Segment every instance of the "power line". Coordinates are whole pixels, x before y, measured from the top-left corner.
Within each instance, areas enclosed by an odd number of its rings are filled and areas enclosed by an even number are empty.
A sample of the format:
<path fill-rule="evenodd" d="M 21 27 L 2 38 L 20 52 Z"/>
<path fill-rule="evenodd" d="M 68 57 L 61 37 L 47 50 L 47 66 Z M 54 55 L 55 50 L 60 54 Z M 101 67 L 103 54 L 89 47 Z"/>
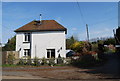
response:
<path fill-rule="evenodd" d="M 86 24 L 86 28 L 87 38 L 88 43 L 89 41 L 89 37 L 88 26 L 85 21 L 84 18 L 83 14 L 81 10 L 81 8 L 78 1 L 76 0 L 79 10 L 81 17 L 81 18 L 83 22 L 83 24 Z"/>
<path fill-rule="evenodd" d="M 82 13 L 81 8 L 78 1 L 76 0 L 79 10 L 83 23 L 86 24 L 84 18 L 83 14 Z"/>
<path fill-rule="evenodd" d="M 100 21 L 90 24 L 89 23 L 90 26 L 99 24 L 103 23 L 108 22 L 108 19 L 110 21 L 114 19 L 114 17 L 113 17 Z"/>

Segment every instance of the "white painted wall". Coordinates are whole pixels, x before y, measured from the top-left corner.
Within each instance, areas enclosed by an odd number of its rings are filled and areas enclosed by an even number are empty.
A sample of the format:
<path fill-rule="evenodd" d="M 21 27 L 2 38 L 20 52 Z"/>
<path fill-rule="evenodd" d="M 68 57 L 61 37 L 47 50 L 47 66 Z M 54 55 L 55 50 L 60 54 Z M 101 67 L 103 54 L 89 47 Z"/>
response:
<path fill-rule="evenodd" d="M 26 49 L 30 49 L 30 43 L 23 43 L 24 41 L 24 32 L 19 32 L 21 33 L 17 33 L 16 36 L 16 51 L 19 51 L 19 56 L 20 58 L 24 56 L 24 51 L 22 50 Z M 21 50 L 20 51 L 20 49 L 21 49 Z"/>
<path fill-rule="evenodd" d="M 66 48 L 65 44 L 66 46 L 65 41 L 65 31 L 44 31 L 40 32 L 32 32 L 31 35 L 31 58 L 34 58 L 36 56 L 40 58 L 44 58 L 43 57 L 47 58 L 47 50 L 45 49 L 55 49 L 56 54 L 55 56 L 57 59 L 59 53 L 60 55 L 62 57 L 66 57 Z M 16 36 L 16 52 L 17 50 L 18 52 L 21 47 L 20 56 L 19 55 L 20 59 L 24 54 L 23 50 L 26 49 L 30 49 L 30 43 L 23 43 L 24 41 L 24 33 L 26 32 L 19 32 L 21 33 L 17 33 Z M 57 51 L 61 48 L 62 46 L 62 50 L 58 53 Z"/>

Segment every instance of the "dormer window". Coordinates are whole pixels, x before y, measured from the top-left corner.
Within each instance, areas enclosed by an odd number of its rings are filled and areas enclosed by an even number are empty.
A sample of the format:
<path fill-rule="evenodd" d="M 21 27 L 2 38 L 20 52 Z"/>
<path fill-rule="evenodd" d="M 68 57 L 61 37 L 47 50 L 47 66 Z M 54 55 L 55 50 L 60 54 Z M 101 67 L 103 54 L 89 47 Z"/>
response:
<path fill-rule="evenodd" d="M 31 36 L 31 34 L 29 33 L 24 33 L 24 41 L 26 42 L 30 42 Z"/>

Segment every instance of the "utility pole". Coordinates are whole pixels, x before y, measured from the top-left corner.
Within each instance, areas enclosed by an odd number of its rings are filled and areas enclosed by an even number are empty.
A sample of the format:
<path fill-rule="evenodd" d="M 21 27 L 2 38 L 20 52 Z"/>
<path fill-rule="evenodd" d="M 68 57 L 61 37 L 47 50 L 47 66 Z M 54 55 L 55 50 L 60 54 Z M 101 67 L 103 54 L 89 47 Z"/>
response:
<path fill-rule="evenodd" d="M 88 25 L 86 23 L 86 27 L 87 35 L 87 40 L 89 43 L 89 36 Z"/>

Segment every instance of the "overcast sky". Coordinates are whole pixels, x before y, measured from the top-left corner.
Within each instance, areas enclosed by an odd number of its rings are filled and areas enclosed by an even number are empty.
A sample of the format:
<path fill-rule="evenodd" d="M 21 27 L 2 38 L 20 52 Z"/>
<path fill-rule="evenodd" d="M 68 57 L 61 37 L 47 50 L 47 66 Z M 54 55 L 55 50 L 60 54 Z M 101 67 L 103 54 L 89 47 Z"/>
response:
<path fill-rule="evenodd" d="M 69 36 L 74 35 L 80 40 L 86 40 L 86 24 L 88 24 L 90 36 L 91 40 L 92 38 L 103 37 L 109 37 L 113 36 L 113 29 L 117 28 L 118 24 L 118 3 L 116 2 L 78 2 L 80 3 L 74 2 L 10 2 L 3 2 L 2 5 L 2 26 L 3 24 L 2 33 L 3 37 L 2 42 L 5 43 L 6 43 L 8 39 L 14 36 L 15 34 L 14 30 L 34 20 L 39 20 L 39 14 L 42 13 L 42 19 L 45 20 L 55 20 L 65 27 L 67 28 L 67 33 L 66 37 L 71 37 Z"/>

